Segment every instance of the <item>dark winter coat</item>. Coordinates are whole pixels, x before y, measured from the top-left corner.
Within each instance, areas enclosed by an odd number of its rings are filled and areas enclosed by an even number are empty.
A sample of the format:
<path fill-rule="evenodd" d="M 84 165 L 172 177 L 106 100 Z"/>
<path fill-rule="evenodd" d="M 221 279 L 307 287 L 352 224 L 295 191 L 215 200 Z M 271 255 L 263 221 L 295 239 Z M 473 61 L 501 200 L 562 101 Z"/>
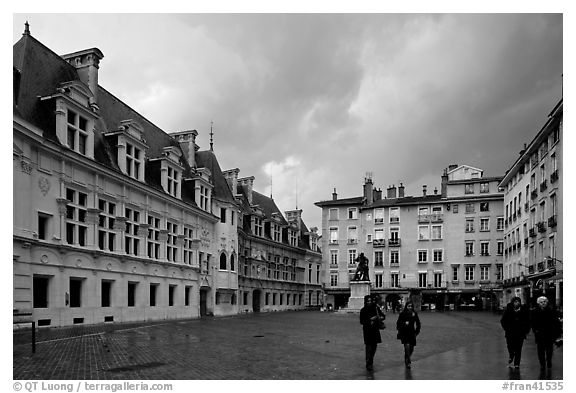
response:
<path fill-rule="evenodd" d="M 525 305 L 520 306 L 519 310 L 514 310 L 513 304 L 511 303 L 507 305 L 500 321 L 501 325 L 505 332 L 505 337 L 512 339 L 525 339 L 530 330 L 530 316 L 529 311 Z"/>
<path fill-rule="evenodd" d="M 415 311 L 411 312 L 406 310 L 400 313 L 396 324 L 397 332 L 398 330 L 397 338 L 401 340 L 402 344 L 407 344 L 416 345 L 416 336 L 420 333 L 421 325 L 418 315 Z"/>
<path fill-rule="evenodd" d="M 536 342 L 552 342 L 560 336 L 561 332 L 561 323 L 557 314 L 554 310 L 549 307 L 542 308 L 537 307 L 532 311 L 531 320 L 532 329 L 535 336 Z"/>
<path fill-rule="evenodd" d="M 379 324 L 377 320 L 373 321 L 370 319 L 374 316 L 378 315 L 378 311 L 376 305 L 373 304 L 368 306 L 364 306 L 360 311 L 360 322 L 363 327 L 363 333 L 364 343 L 367 345 L 372 345 L 377 344 L 382 342 L 379 328 Z"/>

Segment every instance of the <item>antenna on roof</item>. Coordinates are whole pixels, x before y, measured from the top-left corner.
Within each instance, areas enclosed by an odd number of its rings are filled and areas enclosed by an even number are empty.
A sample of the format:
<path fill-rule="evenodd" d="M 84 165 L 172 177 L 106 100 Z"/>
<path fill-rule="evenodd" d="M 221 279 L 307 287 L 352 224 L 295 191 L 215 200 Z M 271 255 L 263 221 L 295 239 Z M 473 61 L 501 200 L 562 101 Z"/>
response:
<path fill-rule="evenodd" d="M 210 134 L 210 151 L 213 151 L 213 121 L 211 121 Z"/>
<path fill-rule="evenodd" d="M 270 167 L 270 198 L 273 199 L 273 192 L 272 194 L 273 186 L 273 181 L 272 164 Z"/>
<path fill-rule="evenodd" d="M 295 195 L 296 201 L 295 208 L 297 211 L 298 207 L 298 177 L 296 177 L 296 197 Z"/>
<path fill-rule="evenodd" d="M 25 23 L 25 29 L 23 35 L 30 35 L 29 24 L 27 20 Z"/>

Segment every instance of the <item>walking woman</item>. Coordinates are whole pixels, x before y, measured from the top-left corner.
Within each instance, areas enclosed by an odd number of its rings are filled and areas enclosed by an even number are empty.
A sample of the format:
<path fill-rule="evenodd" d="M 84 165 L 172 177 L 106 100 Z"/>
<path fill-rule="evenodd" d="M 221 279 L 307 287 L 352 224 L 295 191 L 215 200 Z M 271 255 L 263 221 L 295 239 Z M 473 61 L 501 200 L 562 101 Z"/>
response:
<path fill-rule="evenodd" d="M 561 334 L 561 324 L 558 316 L 554 310 L 549 305 L 548 299 L 544 296 L 537 297 L 537 307 L 533 310 L 531 323 L 533 332 L 534 332 L 540 366 L 542 371 L 546 368 L 550 369 L 552 366 L 553 347 L 556 340 Z"/>
<path fill-rule="evenodd" d="M 366 369 L 369 371 L 373 371 L 373 361 L 377 348 L 378 343 L 381 343 L 380 326 L 381 315 L 379 314 L 377 305 L 370 295 L 366 295 L 364 298 L 364 306 L 360 311 L 360 322 L 363 327 L 363 337 L 365 345 L 366 357 Z"/>
<path fill-rule="evenodd" d="M 505 332 L 505 335 L 509 357 L 508 366 L 510 367 L 519 368 L 520 364 L 523 344 L 526 337 L 530 330 L 530 317 L 528 309 L 521 303 L 521 299 L 515 296 L 507 306 L 500 321 L 501 325 Z"/>
<path fill-rule="evenodd" d="M 421 325 L 418 315 L 414 309 L 414 304 L 410 301 L 408 301 L 403 310 L 399 315 L 396 326 L 398 332 L 397 337 L 404 346 L 405 364 L 407 368 L 411 368 L 411 356 L 416 345 L 416 336 L 420 333 Z"/>

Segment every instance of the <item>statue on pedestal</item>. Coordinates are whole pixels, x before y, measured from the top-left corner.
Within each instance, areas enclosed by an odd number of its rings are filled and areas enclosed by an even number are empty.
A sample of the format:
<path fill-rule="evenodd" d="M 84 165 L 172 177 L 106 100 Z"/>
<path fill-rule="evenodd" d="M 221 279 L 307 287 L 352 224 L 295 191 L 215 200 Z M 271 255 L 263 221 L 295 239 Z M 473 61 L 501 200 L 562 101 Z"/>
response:
<path fill-rule="evenodd" d="M 358 265 L 352 281 L 369 281 L 368 266 L 368 259 L 363 255 L 365 254 L 361 253 L 360 254 L 355 260 L 355 262 L 358 262 Z"/>

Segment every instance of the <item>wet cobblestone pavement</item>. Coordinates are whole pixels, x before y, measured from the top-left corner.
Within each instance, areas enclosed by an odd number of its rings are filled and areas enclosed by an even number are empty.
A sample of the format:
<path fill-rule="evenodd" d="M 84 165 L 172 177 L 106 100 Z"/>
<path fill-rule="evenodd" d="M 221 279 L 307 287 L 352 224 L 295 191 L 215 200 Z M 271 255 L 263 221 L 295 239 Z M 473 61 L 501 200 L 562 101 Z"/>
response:
<path fill-rule="evenodd" d="M 563 347 L 555 349 L 553 368 L 547 375 L 540 374 L 533 335 L 529 335 L 524 346 L 522 363 L 519 371 L 511 371 L 507 366 L 506 346 L 498 315 L 484 312 L 421 312 L 422 329 L 412 360 L 412 370 L 406 370 L 403 363 L 403 347 L 396 338 L 395 325 L 397 314 L 387 313 L 387 329 L 382 331 L 383 343 L 378 346 L 373 373 L 367 373 L 364 367 L 364 348 L 358 314 L 307 312 L 266 313 L 191 320 L 38 329 L 36 353 L 31 354 L 30 329 L 15 330 L 13 336 L 13 379 L 18 380 L 54 379 L 59 380 L 187 380 L 195 379 L 302 380 L 412 379 L 427 380 L 454 380 L 563 379 Z"/>

